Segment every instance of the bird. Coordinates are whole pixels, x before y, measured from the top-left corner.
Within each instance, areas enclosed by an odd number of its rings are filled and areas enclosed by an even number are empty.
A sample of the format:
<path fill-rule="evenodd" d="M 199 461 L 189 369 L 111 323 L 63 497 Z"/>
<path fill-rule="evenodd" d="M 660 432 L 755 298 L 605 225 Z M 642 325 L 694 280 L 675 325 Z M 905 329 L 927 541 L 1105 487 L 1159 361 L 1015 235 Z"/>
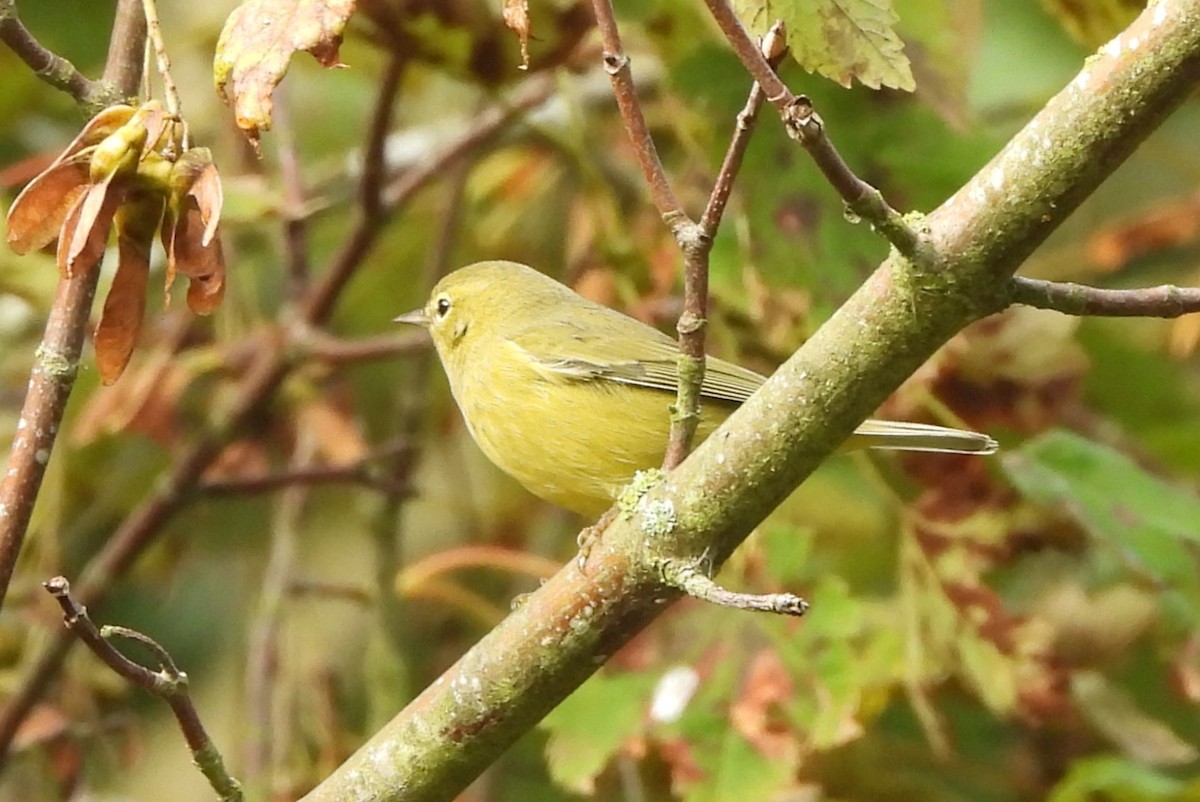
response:
<path fill-rule="evenodd" d="M 423 308 L 398 316 L 395 321 L 427 328 L 469 432 L 486 457 L 536 496 L 593 519 L 608 510 L 636 472 L 662 464 L 670 427 L 669 408 L 678 392 L 678 342 L 643 322 L 585 298 L 567 286 L 529 266 L 512 261 L 483 261 L 457 269 L 438 281 Z M 867 419 L 842 447 L 977 454 L 993 454 L 998 443 L 986 434 L 928 424 Z M 701 391 L 696 443 L 708 435 L 767 379 L 763 375 L 708 355 Z"/>

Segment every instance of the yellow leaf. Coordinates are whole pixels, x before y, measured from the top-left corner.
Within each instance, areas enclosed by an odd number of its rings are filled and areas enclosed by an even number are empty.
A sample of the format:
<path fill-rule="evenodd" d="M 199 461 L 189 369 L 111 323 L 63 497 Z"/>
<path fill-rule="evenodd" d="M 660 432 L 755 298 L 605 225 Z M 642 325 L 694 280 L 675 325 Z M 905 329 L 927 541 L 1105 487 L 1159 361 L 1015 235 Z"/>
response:
<path fill-rule="evenodd" d="M 214 77 L 217 90 L 226 103 L 233 105 L 237 124 L 258 151 L 261 131 L 270 129 L 273 104 L 272 93 L 286 72 L 293 54 L 301 49 L 310 52 L 326 67 L 340 66 L 338 51 L 345 26 L 355 7 L 355 0 L 247 0 L 230 14 L 219 38 L 214 61 Z"/>

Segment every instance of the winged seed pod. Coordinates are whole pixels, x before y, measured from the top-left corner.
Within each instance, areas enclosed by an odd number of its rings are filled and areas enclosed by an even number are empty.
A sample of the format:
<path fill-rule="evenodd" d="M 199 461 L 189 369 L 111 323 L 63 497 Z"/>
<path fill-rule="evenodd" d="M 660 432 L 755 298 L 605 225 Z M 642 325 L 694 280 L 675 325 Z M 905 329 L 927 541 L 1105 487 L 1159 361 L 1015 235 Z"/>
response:
<path fill-rule="evenodd" d="M 197 314 L 209 314 L 220 304 L 224 289 L 224 264 L 218 230 L 222 201 L 220 180 L 210 151 L 204 147 L 183 150 L 185 123 L 166 114 L 159 102 L 151 101 L 139 107 L 113 105 L 94 116 L 52 165 L 32 180 L 13 203 L 7 218 L 7 241 L 18 255 L 43 248 L 58 237 L 57 262 L 64 279 L 98 267 L 115 221 L 118 237 L 118 267 L 95 334 L 98 367 L 103 381 L 109 385 L 119 377 L 132 353 L 143 318 L 152 242 L 159 230 L 168 255 L 167 292 L 177 271 L 189 277 L 188 305 Z"/>

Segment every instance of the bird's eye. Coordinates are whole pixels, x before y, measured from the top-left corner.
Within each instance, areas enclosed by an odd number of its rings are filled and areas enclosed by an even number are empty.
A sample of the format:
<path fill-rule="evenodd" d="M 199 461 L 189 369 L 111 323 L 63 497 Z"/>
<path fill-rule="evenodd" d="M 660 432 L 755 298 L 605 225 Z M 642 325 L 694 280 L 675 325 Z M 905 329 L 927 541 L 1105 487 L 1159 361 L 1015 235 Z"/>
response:
<path fill-rule="evenodd" d="M 440 319 L 445 318 L 449 311 L 450 311 L 451 305 L 450 299 L 444 296 L 437 299 L 435 307 L 437 317 Z"/>

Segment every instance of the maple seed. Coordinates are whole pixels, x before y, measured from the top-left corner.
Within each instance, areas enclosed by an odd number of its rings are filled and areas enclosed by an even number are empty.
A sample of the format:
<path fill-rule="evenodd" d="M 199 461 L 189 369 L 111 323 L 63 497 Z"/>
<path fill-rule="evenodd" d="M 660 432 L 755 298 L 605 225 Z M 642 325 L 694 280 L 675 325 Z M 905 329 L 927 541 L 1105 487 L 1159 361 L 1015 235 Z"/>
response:
<path fill-rule="evenodd" d="M 11 249 L 20 254 L 45 247 L 58 236 L 57 261 L 62 277 L 68 279 L 98 267 L 115 223 L 119 263 L 95 333 L 96 361 L 102 381 L 110 385 L 122 374 L 135 346 L 144 315 L 151 246 L 159 231 L 168 254 L 167 290 L 176 270 L 189 277 L 188 306 L 198 314 L 210 314 L 223 299 L 225 270 L 218 228 L 222 204 L 222 189 L 211 152 L 204 148 L 183 149 L 187 127 L 178 117 L 169 117 L 158 102 L 151 101 L 138 108 L 120 105 L 107 108 L 94 116 L 53 164 L 30 182 L 9 209 L 7 238 Z"/>

